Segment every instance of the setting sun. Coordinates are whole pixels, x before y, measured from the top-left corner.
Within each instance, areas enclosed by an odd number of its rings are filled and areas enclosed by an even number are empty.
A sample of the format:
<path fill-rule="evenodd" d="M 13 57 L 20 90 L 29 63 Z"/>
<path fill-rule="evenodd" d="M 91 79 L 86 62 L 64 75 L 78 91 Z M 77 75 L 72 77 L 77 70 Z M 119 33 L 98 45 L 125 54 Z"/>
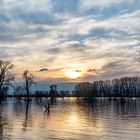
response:
<path fill-rule="evenodd" d="M 72 71 L 68 71 L 67 73 L 66 71 L 66 76 L 70 78 L 70 79 L 74 79 L 78 78 L 82 75 L 81 72 Z"/>

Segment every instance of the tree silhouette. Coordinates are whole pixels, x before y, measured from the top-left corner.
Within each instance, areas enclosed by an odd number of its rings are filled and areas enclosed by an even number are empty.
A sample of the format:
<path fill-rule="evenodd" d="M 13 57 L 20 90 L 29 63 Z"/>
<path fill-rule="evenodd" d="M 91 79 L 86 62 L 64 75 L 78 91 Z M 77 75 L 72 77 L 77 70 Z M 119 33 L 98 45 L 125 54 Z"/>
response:
<path fill-rule="evenodd" d="M 50 88 L 50 94 L 51 100 L 54 100 L 56 98 L 56 94 L 57 90 L 56 92 L 57 86 L 58 85 L 51 85 Z"/>
<path fill-rule="evenodd" d="M 23 77 L 25 81 L 25 82 L 24 86 L 26 91 L 27 97 L 28 102 L 29 101 L 30 87 L 34 84 L 35 84 L 33 75 L 27 70 L 25 72 L 24 70 Z"/>
<path fill-rule="evenodd" d="M 12 70 L 14 66 L 13 65 L 10 61 L 6 61 L 0 60 L 0 99 L 2 99 L 3 95 L 3 90 L 5 86 L 10 86 L 12 81 L 13 81 L 15 77 L 13 73 L 10 71 Z"/>
<path fill-rule="evenodd" d="M 88 82 L 81 82 L 83 83 L 79 83 L 76 85 L 74 90 L 75 90 L 77 98 L 78 97 L 84 97 L 89 98 L 95 96 L 91 93 L 93 93 L 92 88 L 92 84 Z"/>
<path fill-rule="evenodd" d="M 91 83 L 79 83 L 75 86 L 74 90 L 77 97 L 86 97 L 84 98 L 91 97 L 89 98 L 96 97 L 122 97 L 120 98 L 127 97 L 140 97 L 140 77 L 124 77 L 120 78 L 116 78 L 111 80 L 99 81 L 95 81 Z"/>
<path fill-rule="evenodd" d="M 18 85 L 14 87 L 14 92 L 13 92 L 15 99 L 16 97 L 19 101 L 23 95 L 23 87 Z"/>

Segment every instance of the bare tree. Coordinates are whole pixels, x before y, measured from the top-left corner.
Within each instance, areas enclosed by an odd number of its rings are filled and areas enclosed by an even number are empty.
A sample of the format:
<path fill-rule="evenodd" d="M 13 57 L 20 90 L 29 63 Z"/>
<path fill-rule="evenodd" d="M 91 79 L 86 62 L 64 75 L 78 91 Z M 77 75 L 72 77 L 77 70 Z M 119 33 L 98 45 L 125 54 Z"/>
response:
<path fill-rule="evenodd" d="M 57 85 L 51 85 L 50 88 L 50 94 L 51 100 L 54 100 L 56 97 L 57 89 Z"/>
<path fill-rule="evenodd" d="M 14 67 L 12 63 L 10 61 L 6 61 L 0 60 L 0 98 L 2 98 L 3 94 L 3 88 L 6 86 L 10 86 L 12 81 L 13 81 L 15 77 L 13 73 L 12 72 L 13 67 Z"/>
<path fill-rule="evenodd" d="M 14 92 L 13 92 L 15 99 L 16 97 L 19 101 L 23 95 L 23 87 L 19 85 L 16 85 L 14 88 Z"/>
<path fill-rule="evenodd" d="M 30 87 L 34 84 L 35 84 L 34 80 L 34 76 L 27 70 L 25 72 L 24 70 L 23 77 L 25 81 L 25 86 L 24 84 L 27 96 L 27 100 L 29 101 Z"/>

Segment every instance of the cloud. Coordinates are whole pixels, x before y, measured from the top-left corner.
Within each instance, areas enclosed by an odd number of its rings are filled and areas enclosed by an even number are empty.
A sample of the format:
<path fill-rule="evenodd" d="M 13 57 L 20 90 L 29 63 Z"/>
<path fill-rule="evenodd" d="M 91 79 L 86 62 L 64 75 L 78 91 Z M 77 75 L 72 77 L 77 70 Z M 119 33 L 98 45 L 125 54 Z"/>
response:
<path fill-rule="evenodd" d="M 101 71 L 103 71 L 101 75 L 99 75 L 105 77 L 109 77 L 111 78 L 113 74 L 113 77 L 118 77 L 127 76 L 131 75 L 129 76 L 135 76 L 139 73 L 138 66 L 136 63 L 133 63 L 133 65 L 130 63 L 124 60 L 120 61 L 116 61 L 118 60 L 111 62 L 102 67 Z M 132 59 L 131 62 L 133 62 Z"/>
<path fill-rule="evenodd" d="M 21 49 L 17 49 L 16 47 L 4 46 L 0 46 L 0 52 L 1 56 L 0 57 L 3 58 L 7 58 L 8 59 L 9 58 L 10 59 L 17 56 L 21 56 L 19 57 L 26 55 L 24 54 L 28 55 L 29 53 L 29 49 L 27 48 L 25 49 L 24 47 L 21 51 Z"/>
<path fill-rule="evenodd" d="M 99 0 L 95 1 L 91 0 L 85 0 L 87 1 L 83 0 L 79 0 L 79 5 L 81 6 L 79 6 L 83 11 L 83 9 L 88 10 L 86 9 L 97 8 L 95 7 L 103 9 L 104 8 L 111 7 L 113 5 L 117 5 L 123 3 L 131 3 L 134 1 L 132 0 L 126 0 L 128 1 L 122 0 L 116 0 L 118 1 L 112 0 Z"/>
<path fill-rule="evenodd" d="M 90 69 L 88 70 L 86 71 L 88 72 L 96 72 L 96 69 Z"/>
<path fill-rule="evenodd" d="M 61 51 L 61 49 L 59 48 L 50 48 L 46 50 L 47 52 L 48 53 L 53 55 L 54 54 L 55 55 Z"/>
<path fill-rule="evenodd" d="M 82 70 L 75 70 L 75 72 L 82 72 Z"/>
<path fill-rule="evenodd" d="M 3 8 L 5 11 L 6 12 L 10 12 L 8 11 L 12 12 L 16 12 L 18 10 L 20 13 L 21 11 L 28 12 L 48 12 L 50 11 L 51 13 L 53 6 L 52 8 L 52 4 L 51 0 L 42 0 L 38 1 L 30 0 L 21 0 L 23 1 L 15 0 L 4 0 L 2 4 L 3 4 L 2 10 Z"/>
<path fill-rule="evenodd" d="M 1 3 L 0 10 L 0 49 L 1 59 L 9 59 L 17 65 L 16 69 L 17 73 L 22 73 L 23 69 L 25 68 L 30 70 L 36 74 L 38 78 L 54 78 L 69 80 L 65 78 L 64 71 L 69 70 L 85 73 L 82 80 L 88 80 L 96 78 L 101 78 L 122 75 L 128 75 L 136 73 L 138 68 L 135 63 L 136 60 L 134 60 L 136 53 L 140 46 L 139 44 L 140 28 L 139 29 L 140 17 L 139 2 L 134 0 L 130 0 L 126 1 L 122 0 L 114 1 L 116 0 L 93 0 L 72 0 L 68 1 L 62 0 L 55 1 L 47 0 L 33 1 L 35 0 L 25 0 L 21 1 L 17 0 L 5 0 Z M 49 72 L 47 68 L 43 68 L 42 73 L 36 71 L 46 64 L 49 68 Z M 120 68 L 122 71 L 118 72 Z M 121 62 L 125 60 L 125 63 Z M 124 67 L 130 67 L 127 69 Z"/>
<path fill-rule="evenodd" d="M 42 68 L 38 71 L 41 72 L 47 72 L 49 70 L 46 68 Z"/>

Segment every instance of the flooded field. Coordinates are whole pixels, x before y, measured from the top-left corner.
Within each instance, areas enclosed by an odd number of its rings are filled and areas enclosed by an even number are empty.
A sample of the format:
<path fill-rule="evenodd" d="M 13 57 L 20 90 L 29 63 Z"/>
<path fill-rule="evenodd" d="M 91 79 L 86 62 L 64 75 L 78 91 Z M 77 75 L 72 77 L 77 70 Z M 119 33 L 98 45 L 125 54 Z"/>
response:
<path fill-rule="evenodd" d="M 50 111 L 45 111 L 44 103 L 46 103 L 44 99 L 42 102 L 40 100 L 36 101 L 34 98 L 28 105 L 25 101 L 18 102 L 13 99 L 9 99 L 3 102 L 0 107 L 0 139 L 23 140 L 67 140 L 118 140 L 136 140 L 140 139 L 140 99 L 126 99 L 125 103 L 121 103 L 119 100 L 115 101 L 110 101 L 110 102 L 106 99 L 98 99 L 91 103 L 87 103 L 83 101 L 78 101 L 74 98 L 66 98 L 63 100 L 59 99 L 54 103 L 50 105 Z"/>

